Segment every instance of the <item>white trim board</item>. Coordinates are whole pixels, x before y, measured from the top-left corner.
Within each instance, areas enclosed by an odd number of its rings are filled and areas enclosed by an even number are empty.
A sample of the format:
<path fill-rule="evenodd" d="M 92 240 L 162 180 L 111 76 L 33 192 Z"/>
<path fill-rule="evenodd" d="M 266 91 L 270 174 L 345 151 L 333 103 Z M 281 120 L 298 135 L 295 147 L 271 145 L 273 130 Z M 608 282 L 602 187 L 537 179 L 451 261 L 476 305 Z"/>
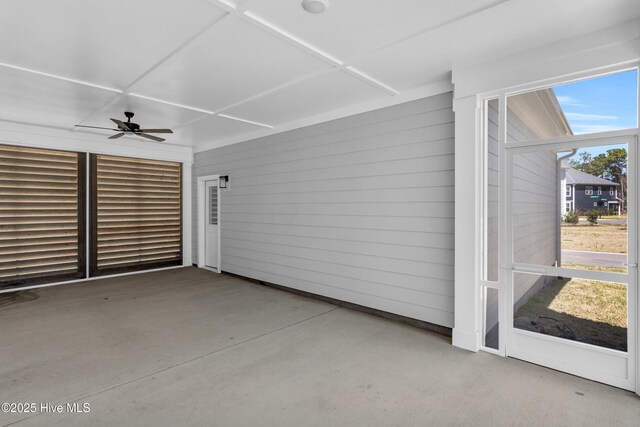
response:
<path fill-rule="evenodd" d="M 549 44 L 468 67 L 454 68 L 452 74 L 452 80 L 455 86 L 455 95 L 456 99 L 499 91 L 509 88 L 528 90 L 557 83 L 613 71 L 611 66 L 619 70 L 625 64 L 631 66 L 640 59 L 640 20 L 636 19 L 621 25 L 583 35 L 565 39 Z"/>
<path fill-rule="evenodd" d="M 108 275 L 97 276 L 58 282 L 35 285 L 20 287 L 16 287 L 4 289 L 0 289 L 0 294 L 35 289 L 44 288 L 68 284 L 79 283 L 96 280 L 107 279 L 126 276 L 141 274 L 187 267 L 185 264 L 181 266 L 174 266 L 131 272 Z"/>
<path fill-rule="evenodd" d="M 480 236 L 482 211 L 481 200 L 482 177 L 481 108 L 475 96 L 462 99 L 454 99 L 453 108 L 455 115 L 455 173 L 454 178 L 455 208 L 455 260 L 454 264 L 455 278 L 455 307 L 454 314 L 455 318 L 452 345 L 476 352 L 480 349 L 481 338 L 480 333 L 482 311 L 479 297 L 481 265 L 481 242 Z M 469 185 L 470 181 L 476 185 Z"/>
<path fill-rule="evenodd" d="M 192 264 L 192 210 L 192 162 L 183 162 L 182 165 L 182 250 L 183 266 L 191 266 Z"/>

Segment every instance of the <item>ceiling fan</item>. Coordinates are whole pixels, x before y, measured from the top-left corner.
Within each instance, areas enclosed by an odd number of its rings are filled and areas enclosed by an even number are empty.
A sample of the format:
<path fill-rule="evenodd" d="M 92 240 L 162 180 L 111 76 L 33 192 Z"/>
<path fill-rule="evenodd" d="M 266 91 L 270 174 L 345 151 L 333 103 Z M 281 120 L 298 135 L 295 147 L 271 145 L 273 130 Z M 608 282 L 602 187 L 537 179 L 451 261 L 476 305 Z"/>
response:
<path fill-rule="evenodd" d="M 131 122 L 131 118 L 134 116 L 134 112 L 124 112 L 124 114 L 127 118 L 127 122 L 112 118 L 110 119 L 117 125 L 117 129 L 111 128 L 93 126 L 79 125 L 75 125 L 75 127 L 79 127 L 110 130 L 119 132 L 107 138 L 110 139 L 116 139 L 128 134 L 135 134 L 135 135 L 150 139 L 157 142 L 162 142 L 166 140 L 149 134 L 152 133 L 173 133 L 171 129 L 141 129 L 139 124 Z"/>

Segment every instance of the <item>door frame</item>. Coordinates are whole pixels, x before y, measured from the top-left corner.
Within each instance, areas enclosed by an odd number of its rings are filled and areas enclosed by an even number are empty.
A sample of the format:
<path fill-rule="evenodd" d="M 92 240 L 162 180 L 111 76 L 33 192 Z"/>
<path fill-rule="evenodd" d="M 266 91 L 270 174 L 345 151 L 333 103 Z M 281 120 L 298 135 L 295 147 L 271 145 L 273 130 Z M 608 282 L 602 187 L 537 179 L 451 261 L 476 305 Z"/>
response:
<path fill-rule="evenodd" d="M 637 263 L 637 178 L 637 130 L 601 134 L 575 135 L 544 140 L 505 144 L 503 153 L 505 182 L 501 199 L 504 230 L 501 241 L 505 257 L 502 266 L 502 278 L 504 278 L 505 304 L 500 308 L 504 311 L 506 339 L 506 355 L 539 364 L 590 379 L 633 391 L 637 390 L 636 368 L 638 359 L 637 345 L 638 329 L 638 300 Z M 628 208 L 630 213 L 628 217 L 628 273 L 616 273 L 569 269 L 564 267 L 546 266 L 516 262 L 513 258 L 513 155 L 550 150 L 564 152 L 576 147 L 584 148 L 588 147 L 612 145 L 627 143 L 628 159 Z M 618 351 L 517 329 L 513 325 L 514 312 L 513 299 L 513 273 L 533 274 L 551 276 L 575 277 L 626 284 L 628 292 L 627 304 L 628 318 L 627 334 L 628 344 L 626 356 L 621 355 Z M 626 358 L 626 379 L 610 373 L 601 367 L 619 365 Z"/>
<path fill-rule="evenodd" d="M 561 67 L 549 73 L 546 67 L 535 79 L 533 75 L 523 76 L 521 67 L 502 74 L 507 79 L 497 80 L 493 74 L 491 78 L 477 80 L 477 75 L 458 76 L 457 83 L 465 85 L 462 91 L 454 97 L 454 110 L 456 114 L 456 153 L 456 170 L 472 171 L 472 173 L 456 174 L 456 213 L 460 212 L 464 215 L 456 215 L 456 229 L 474 230 L 473 248 L 469 247 L 468 237 L 456 238 L 456 326 L 453 331 L 453 345 L 473 351 L 483 351 L 506 357 L 506 308 L 507 300 L 504 274 L 505 268 L 500 268 L 498 280 L 488 281 L 485 277 L 485 228 L 486 213 L 484 208 L 486 201 L 486 124 L 487 102 L 494 99 L 499 100 L 500 169 L 504 168 L 507 118 L 505 104 L 507 96 L 552 87 L 556 85 L 635 69 L 640 73 L 640 63 L 636 57 L 615 61 L 591 61 L 594 52 L 589 51 L 585 57 L 586 61 L 577 66 Z M 483 336 L 484 296 L 487 289 L 495 289 L 498 293 L 499 325 L 499 347 L 493 348 L 485 345 Z M 640 320 L 636 319 L 636 330 L 635 393 L 640 396 Z M 595 138 L 616 136 L 635 135 L 640 145 L 640 127 L 626 129 L 582 136 Z M 499 228 L 500 246 L 498 256 L 500 266 L 505 267 L 505 249 L 502 244 L 506 226 L 502 220 Z M 504 200 L 506 184 L 502 178 L 499 183 L 500 189 L 500 198 Z M 467 179 L 475 180 L 476 186 L 457 185 Z M 640 315 L 640 289 L 635 300 Z M 636 269 L 636 282 L 640 284 L 640 269 Z M 636 177 L 636 188 L 640 189 L 640 177 Z M 638 123 L 640 125 L 640 108 L 638 108 Z M 465 215 L 471 210 L 475 216 Z M 640 89 L 637 94 L 640 104 Z M 505 215 L 501 207 L 500 216 Z"/>
<path fill-rule="evenodd" d="M 209 267 L 205 265 L 206 231 L 206 217 L 205 213 L 206 201 L 206 182 L 219 179 L 221 174 L 210 175 L 197 177 L 197 238 L 198 246 L 197 267 L 218 273 L 222 272 L 221 257 L 221 217 L 220 213 L 221 207 L 221 203 L 220 190 L 218 197 L 218 237 L 217 241 L 218 251 L 218 258 L 217 262 L 218 268 Z"/>

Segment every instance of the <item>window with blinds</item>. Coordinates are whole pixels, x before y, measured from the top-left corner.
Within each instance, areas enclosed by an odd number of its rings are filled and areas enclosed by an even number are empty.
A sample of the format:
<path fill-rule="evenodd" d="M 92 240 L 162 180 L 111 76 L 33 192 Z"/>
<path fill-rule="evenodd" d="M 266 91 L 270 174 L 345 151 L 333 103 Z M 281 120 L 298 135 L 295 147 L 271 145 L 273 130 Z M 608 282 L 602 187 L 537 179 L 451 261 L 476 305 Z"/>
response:
<path fill-rule="evenodd" d="M 86 156 L 81 153 L 0 145 L 0 288 L 26 285 L 85 277 L 86 260 L 85 231 L 85 184 Z"/>
<path fill-rule="evenodd" d="M 180 163 L 91 154 L 91 259 L 90 263 L 92 276 L 176 265 L 182 264 L 182 209 L 181 190 L 182 180 Z"/>

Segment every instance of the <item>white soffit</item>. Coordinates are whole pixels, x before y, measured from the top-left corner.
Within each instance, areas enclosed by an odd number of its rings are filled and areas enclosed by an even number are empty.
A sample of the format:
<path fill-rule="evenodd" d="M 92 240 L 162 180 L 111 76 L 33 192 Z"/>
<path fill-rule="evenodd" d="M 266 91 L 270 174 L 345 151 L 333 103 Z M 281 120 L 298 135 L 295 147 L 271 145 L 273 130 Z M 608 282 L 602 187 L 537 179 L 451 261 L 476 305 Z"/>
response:
<path fill-rule="evenodd" d="M 374 50 L 428 29 L 461 18 L 468 14 L 505 1 L 501 0 L 454 1 L 448 0 L 408 0 L 400 1 L 394 0 L 354 1 L 332 1 L 324 13 L 316 15 L 305 12 L 300 5 L 301 1 L 283 0 L 254 1 L 249 4 L 248 11 L 254 13 L 320 49 L 329 53 L 347 63 L 357 55 Z"/>
<path fill-rule="evenodd" d="M 207 116 L 183 128 L 178 128 L 174 130 L 177 135 L 183 135 L 190 140 L 199 141 L 206 141 L 211 140 L 211 135 L 216 135 L 216 139 L 224 139 L 249 133 L 264 129 L 264 127 L 236 120 L 215 116 Z"/>
<path fill-rule="evenodd" d="M 114 98 L 118 94 L 88 86 L 38 75 L 0 66 L 0 121 L 14 121 L 26 124 L 58 126 L 62 128 L 69 128 L 78 123 L 86 113 L 100 107 Z"/>
<path fill-rule="evenodd" d="M 465 72 L 476 66 L 518 57 L 509 69 L 518 70 L 531 62 L 519 56 L 538 48 L 549 61 L 569 55 L 572 44 L 585 53 L 592 47 L 599 47 L 604 61 L 623 56 L 610 54 L 592 35 L 605 27 L 618 34 L 627 22 L 640 17 L 640 0 L 403 0 L 332 0 L 325 14 L 313 15 L 303 12 L 300 0 L 115 0 L 107 2 L 80 0 L 7 0 L 0 4 L 0 96 L 0 133 L 13 121 L 53 129 L 71 129 L 75 123 L 110 126 L 108 117 L 121 117 L 125 109 L 135 112 L 134 120 L 146 127 L 172 127 L 176 135 L 168 135 L 167 144 L 207 147 L 223 145 L 354 114 L 450 89 L 452 69 L 457 76 L 456 93 L 476 85 L 477 73 Z M 69 138 L 95 137 L 94 131 L 69 133 Z M 562 40 L 569 40 L 564 48 L 546 52 L 544 46 L 554 46 Z M 213 115 L 222 112 L 240 121 Z M 268 129 L 242 120 L 274 126 Z"/>
<path fill-rule="evenodd" d="M 330 67 L 328 64 L 249 23 L 239 19 L 231 19 L 219 23 L 131 88 L 133 92 L 151 96 L 179 103 L 212 110 L 217 110 L 254 96 L 321 69 Z"/>
<path fill-rule="evenodd" d="M 640 60 L 640 19 L 635 19 L 615 26 L 591 33 L 560 40 L 541 46 L 502 57 L 494 60 L 455 69 L 452 78 L 456 86 L 455 98 L 462 98 L 472 95 L 498 91 L 503 89 L 518 90 L 524 85 L 530 87 L 531 83 L 537 83 L 540 87 L 551 86 L 563 81 L 585 78 L 601 73 L 614 72 L 625 66 L 637 66 Z"/>
<path fill-rule="evenodd" d="M 99 1 L 77 0 L 12 0 L 0 2 L 0 61 L 38 70 L 123 89 L 144 73 L 161 58 L 169 54 L 208 25 L 225 15 L 224 11 L 200 0 L 163 1 L 153 0 L 119 0 Z"/>
<path fill-rule="evenodd" d="M 391 97 L 386 92 L 360 80 L 345 72 L 336 70 L 292 85 L 256 99 L 249 103 L 242 104 L 226 111 L 223 113 L 250 119 L 256 121 L 260 120 L 273 125 L 278 125 L 323 113 L 339 108 L 344 105 L 351 105 L 376 99 L 384 96 Z"/>
<path fill-rule="evenodd" d="M 478 63 L 585 33 L 586 28 L 589 32 L 610 26 L 612 22 L 624 22 L 631 16 L 640 14 L 640 3 L 636 0 L 615 0 L 607 3 L 597 0 L 573 1 L 538 0 L 533 2 L 522 0 L 512 0 L 445 26 L 433 30 L 354 61 L 354 65 L 367 70 L 389 84 L 403 90 L 423 84 L 425 77 L 441 74 L 461 66 Z M 423 76 L 416 75 L 415 69 L 425 70 Z M 425 52 L 417 56 L 415 52 Z M 389 67 L 390 62 L 396 66 Z"/>

